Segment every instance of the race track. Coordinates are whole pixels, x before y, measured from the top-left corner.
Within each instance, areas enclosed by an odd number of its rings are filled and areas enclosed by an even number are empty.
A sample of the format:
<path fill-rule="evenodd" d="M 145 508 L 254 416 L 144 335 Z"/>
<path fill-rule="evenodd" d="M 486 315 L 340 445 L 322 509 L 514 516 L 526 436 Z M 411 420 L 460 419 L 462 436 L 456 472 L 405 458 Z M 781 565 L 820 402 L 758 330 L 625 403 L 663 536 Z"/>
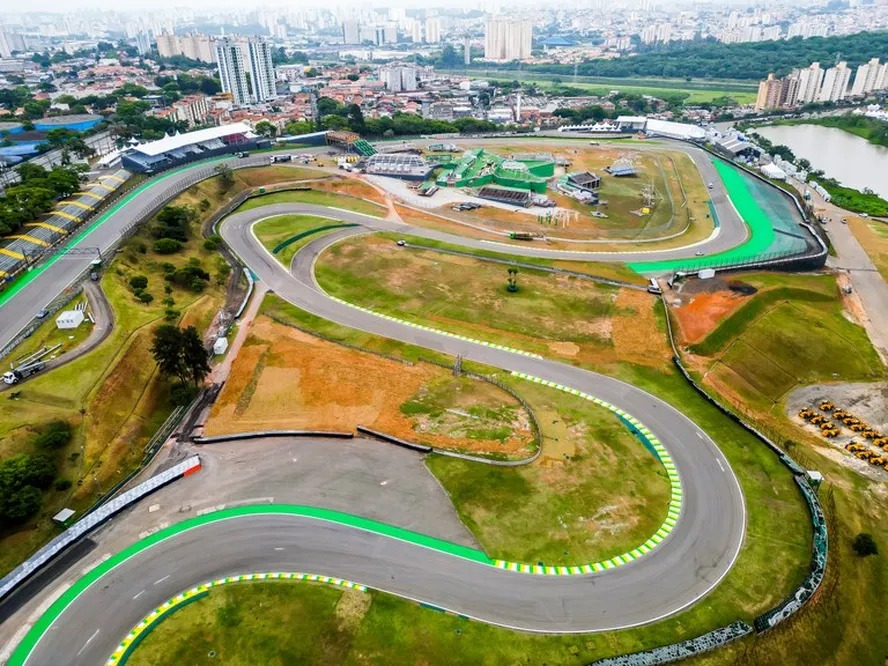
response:
<path fill-rule="evenodd" d="M 511 352 L 409 326 L 365 312 L 329 298 L 316 284 L 312 270 L 317 256 L 332 243 L 351 235 L 382 229 L 491 250 L 490 244 L 334 209 L 300 204 L 279 204 L 232 214 L 220 227 L 227 244 L 273 292 L 302 309 L 339 324 L 510 371 L 521 372 L 594 395 L 640 419 L 667 448 L 682 480 L 683 496 L 681 515 L 670 535 L 650 553 L 618 568 L 599 573 L 567 576 L 530 575 L 512 572 L 343 524 L 295 516 L 256 515 L 226 519 L 181 532 L 128 559 L 80 594 L 48 629 L 27 657 L 26 664 L 103 664 L 125 634 L 150 611 L 182 590 L 209 579 L 257 571 L 302 571 L 343 578 L 499 625 L 538 632 L 589 632 L 611 630 L 652 622 L 686 608 L 712 590 L 731 568 L 742 546 L 745 530 L 745 506 L 740 486 L 729 464 L 714 442 L 687 417 L 655 396 L 618 380 L 573 366 Z M 296 253 L 290 273 L 258 243 L 251 228 L 260 219 L 284 213 L 316 214 L 359 225 L 315 239 Z M 3 336 L 15 325 L 7 325 L 7 312 L 21 312 L 24 292 L 31 294 L 29 313 L 36 297 L 29 290 L 63 288 L 71 278 L 58 262 L 3 307 Z M 140 215 L 132 203 L 99 227 L 106 240 Z M 724 202 L 723 232 L 712 243 L 742 242 L 746 233 L 743 223 L 725 225 L 733 210 Z M 520 246 L 496 248 L 518 255 L 567 258 L 561 253 Z M 634 254 L 582 253 L 578 258 L 628 261 Z M 642 254 L 644 259 L 685 257 L 681 249 Z M 194 173 L 169 176 L 168 187 L 182 186 Z M 140 201 L 142 213 L 150 202 Z"/>

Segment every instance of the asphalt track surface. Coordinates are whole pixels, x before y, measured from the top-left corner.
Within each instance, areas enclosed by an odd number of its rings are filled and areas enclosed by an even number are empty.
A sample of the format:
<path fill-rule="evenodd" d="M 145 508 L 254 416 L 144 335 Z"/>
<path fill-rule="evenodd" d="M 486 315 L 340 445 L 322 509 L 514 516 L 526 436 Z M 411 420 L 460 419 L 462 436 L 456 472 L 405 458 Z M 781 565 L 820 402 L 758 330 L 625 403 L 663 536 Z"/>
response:
<path fill-rule="evenodd" d="M 686 152 L 698 167 L 704 182 L 714 184 L 710 194 L 721 225 L 717 234 L 690 247 L 651 252 L 607 252 L 557 251 L 529 246 L 518 246 L 467 238 L 404 225 L 397 228 L 403 232 L 480 249 L 501 251 L 521 256 L 569 260 L 626 262 L 692 258 L 696 251 L 712 254 L 738 246 L 746 240 L 749 232 L 731 203 L 708 154 L 699 148 L 678 142 L 659 141 L 648 146 L 633 144 L 632 149 L 662 149 L 666 147 Z M 140 221 L 161 203 L 170 200 L 197 180 L 213 176 L 216 164 L 224 163 L 233 168 L 267 166 L 270 153 L 243 159 L 233 158 L 193 164 L 158 176 L 133 196 L 124 197 L 125 204 L 112 208 L 114 212 L 71 247 L 100 249 L 103 253 L 116 242 L 127 228 Z M 0 348 L 4 347 L 33 320 L 35 314 L 82 276 L 93 256 L 70 255 L 59 258 L 0 307 Z M 541 138 L 534 144 L 580 145 L 584 142 Z M 327 148 L 285 150 L 280 153 L 319 152 Z M 493 145 L 503 140 L 472 140 L 472 144 Z"/>
<path fill-rule="evenodd" d="M 232 248 L 270 289 L 298 307 L 339 324 L 512 371 L 519 371 L 595 395 L 639 418 L 669 450 L 682 481 L 684 496 L 681 516 L 673 531 L 652 553 L 618 568 L 597 574 L 567 576 L 537 576 L 510 572 L 409 543 L 335 523 L 291 516 L 267 515 L 236 518 L 205 525 L 170 538 L 127 560 L 82 593 L 47 631 L 29 656 L 28 664 L 103 664 L 124 635 L 151 610 L 181 591 L 205 580 L 255 571 L 303 571 L 348 579 L 375 588 L 451 610 L 486 622 L 527 631 L 552 632 L 587 632 L 611 630 L 652 622 L 688 607 L 714 588 L 732 566 L 742 546 L 745 530 L 745 507 L 739 484 L 728 462 L 713 441 L 689 419 L 658 398 L 616 379 L 548 360 L 531 358 L 395 323 L 331 300 L 316 285 L 313 274 L 314 259 L 330 244 L 350 235 L 384 228 L 469 245 L 466 239 L 375 219 L 346 211 L 299 204 L 282 204 L 233 214 L 222 226 L 222 234 Z M 252 225 L 261 218 L 283 213 L 314 213 L 361 225 L 316 239 L 295 254 L 291 275 L 261 246 L 252 234 Z M 30 284 L 67 286 L 68 274 L 56 271 Z M 517 246 L 515 255 L 539 251 Z M 664 259 L 681 250 L 664 251 Z M 115 220 L 117 232 L 127 225 Z M 15 298 L 2 308 L 5 315 Z M 114 232 L 108 225 L 104 238 Z"/>

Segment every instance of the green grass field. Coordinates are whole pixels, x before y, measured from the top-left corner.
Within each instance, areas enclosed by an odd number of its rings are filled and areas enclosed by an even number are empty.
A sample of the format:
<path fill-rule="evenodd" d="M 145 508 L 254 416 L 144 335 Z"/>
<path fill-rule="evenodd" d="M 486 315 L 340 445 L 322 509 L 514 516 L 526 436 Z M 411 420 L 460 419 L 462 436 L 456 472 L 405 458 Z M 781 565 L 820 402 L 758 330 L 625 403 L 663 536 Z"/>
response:
<path fill-rule="evenodd" d="M 800 278 L 785 277 L 782 282 L 787 285 L 767 290 L 755 296 L 723 322 L 703 340 L 690 348 L 693 353 L 711 358 L 710 370 L 723 379 L 732 374 L 739 378 L 736 388 L 748 398 L 764 407 L 777 403 L 794 387 L 824 381 L 864 381 L 884 378 L 885 372 L 863 328 L 843 316 L 834 278 L 830 276 Z"/>
<path fill-rule="evenodd" d="M 306 215 L 281 215 L 265 219 L 254 225 L 253 230 L 256 236 L 266 249 L 271 253 L 281 243 L 303 233 L 324 227 L 340 224 L 338 220 L 318 216 Z M 289 267 L 292 258 L 299 249 L 316 238 L 324 235 L 333 229 L 305 236 L 281 249 L 275 256 L 284 266 Z"/>
<path fill-rule="evenodd" d="M 616 288 L 528 269 L 520 270 L 518 293 L 511 294 L 506 291 L 506 266 L 411 248 L 402 248 L 386 239 L 363 237 L 345 240 L 327 249 L 316 265 L 317 280 L 326 291 L 347 301 L 397 316 L 402 316 L 450 331 L 501 342 L 509 335 L 521 336 L 519 347 L 532 347 L 531 351 L 546 350 L 546 340 L 608 345 L 609 340 L 594 326 L 618 311 L 614 303 Z"/>
<path fill-rule="evenodd" d="M 238 210 L 250 210 L 273 204 L 290 203 L 303 203 L 343 209 L 376 217 L 384 217 L 386 210 L 383 206 L 374 203 L 370 201 L 342 194 L 335 194 L 318 190 L 291 190 L 266 194 L 250 198 L 240 206 Z"/>
<path fill-rule="evenodd" d="M 511 384 L 537 412 L 543 434 L 543 455 L 537 464 L 519 467 L 497 467 L 434 455 L 426 460 L 429 468 L 447 490 L 461 518 L 491 557 L 526 563 L 571 564 L 600 561 L 626 551 L 647 540 L 661 526 L 671 494 L 665 472 L 658 460 L 610 413 L 583 400 L 526 382 Z"/>
<path fill-rule="evenodd" d="M 495 81 L 510 81 L 518 79 L 522 81 L 537 83 L 539 88 L 548 89 L 558 84 L 582 89 L 589 95 L 605 96 L 614 90 L 657 97 L 673 95 L 680 92 L 688 96 L 683 100 L 688 104 L 707 103 L 722 97 L 733 97 L 739 104 L 751 103 L 755 101 L 756 94 L 754 86 L 735 81 L 704 81 L 698 80 L 689 82 L 682 79 L 590 77 L 546 74 L 523 71 L 491 70 L 483 74 L 483 79 Z M 478 70 L 471 70 L 476 77 L 481 75 Z"/>

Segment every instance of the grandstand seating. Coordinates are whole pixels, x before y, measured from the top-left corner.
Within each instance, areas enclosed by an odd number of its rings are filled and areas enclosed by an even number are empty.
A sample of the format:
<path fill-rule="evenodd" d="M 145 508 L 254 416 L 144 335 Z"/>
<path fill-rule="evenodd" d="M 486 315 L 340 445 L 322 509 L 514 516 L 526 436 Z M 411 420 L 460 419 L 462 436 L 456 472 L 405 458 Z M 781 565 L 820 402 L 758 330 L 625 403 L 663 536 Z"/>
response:
<path fill-rule="evenodd" d="M 352 145 L 355 151 L 359 154 L 363 156 L 368 157 L 376 154 L 377 151 L 374 148 L 370 143 L 363 139 L 357 139 Z"/>

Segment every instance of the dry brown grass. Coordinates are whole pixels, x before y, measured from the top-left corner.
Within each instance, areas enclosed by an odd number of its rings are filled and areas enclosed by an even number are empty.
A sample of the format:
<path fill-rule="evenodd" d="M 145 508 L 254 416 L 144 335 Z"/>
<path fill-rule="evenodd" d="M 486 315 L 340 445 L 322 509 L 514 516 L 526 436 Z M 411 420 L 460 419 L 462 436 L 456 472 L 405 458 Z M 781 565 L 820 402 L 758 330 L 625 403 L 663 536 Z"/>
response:
<path fill-rule="evenodd" d="M 345 178 L 338 176 L 332 176 L 321 181 L 316 182 L 312 184 L 313 189 L 321 190 L 337 194 L 350 196 L 367 200 L 382 205 L 387 205 L 383 195 L 373 187 L 367 183 L 355 178 Z"/>
<path fill-rule="evenodd" d="M 449 375 L 447 370 L 428 364 L 408 365 L 327 342 L 260 316 L 234 362 L 227 383 L 215 404 L 205 429 L 208 435 L 260 430 L 291 429 L 353 431 L 359 424 L 408 440 L 420 440 L 438 447 L 489 453 L 517 453 L 527 448 L 528 431 L 518 431 L 504 442 L 457 437 L 421 430 L 420 420 L 402 413 L 399 409 L 425 386 Z M 473 403 L 485 403 L 484 392 L 497 394 L 492 400 L 500 405 L 514 403 L 513 399 L 496 387 L 482 385 L 482 395 L 473 397 Z M 466 407 L 455 400 L 454 408 Z"/>

